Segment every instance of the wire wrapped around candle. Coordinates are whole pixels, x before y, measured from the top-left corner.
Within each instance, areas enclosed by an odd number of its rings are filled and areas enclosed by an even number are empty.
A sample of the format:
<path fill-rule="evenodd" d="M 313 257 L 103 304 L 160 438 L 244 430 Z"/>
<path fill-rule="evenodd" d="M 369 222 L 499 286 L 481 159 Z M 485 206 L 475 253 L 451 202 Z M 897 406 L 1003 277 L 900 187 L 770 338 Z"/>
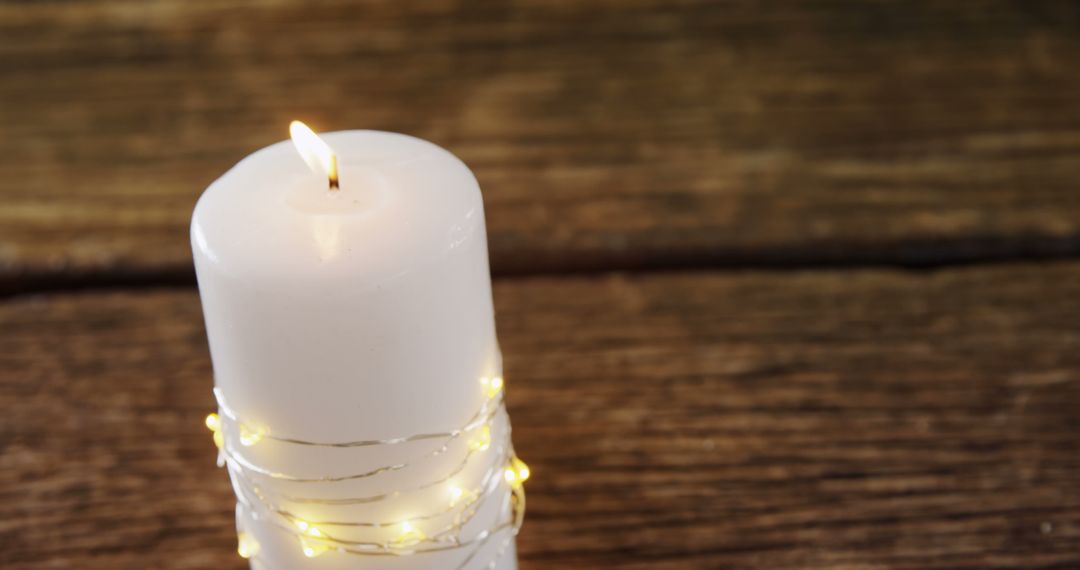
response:
<path fill-rule="evenodd" d="M 481 378 L 487 398 L 479 409 L 464 425 L 446 432 L 419 434 L 382 440 L 318 442 L 280 436 L 267 428 L 246 422 L 228 405 L 222 392 L 215 388 L 219 411 L 205 418 L 219 452 L 219 466 L 226 466 L 234 481 L 239 507 L 253 513 L 257 506 L 274 517 L 270 524 L 295 536 L 305 557 L 315 557 L 330 552 L 363 556 L 400 556 L 472 548 L 457 568 L 465 568 L 488 541 L 501 532 L 510 532 L 487 565 L 491 569 L 521 528 L 525 511 L 524 481 L 531 475 L 529 468 L 514 454 L 505 404 L 502 377 Z M 308 477 L 278 472 L 261 466 L 247 458 L 231 441 L 238 441 L 246 448 L 267 440 L 287 445 L 330 448 L 360 452 L 367 448 L 394 446 L 421 441 L 439 441 L 438 446 L 408 461 L 383 465 L 357 473 Z M 448 483 L 464 470 L 474 458 L 491 447 L 491 428 L 496 419 L 504 419 L 507 425 L 477 488 L 452 487 L 449 506 L 403 520 L 366 521 L 362 520 L 305 521 L 282 504 L 358 505 L 385 501 Z M 421 484 L 366 496 L 328 499 L 316 497 L 293 496 L 271 491 L 258 485 L 254 475 L 291 483 L 330 484 L 369 478 L 385 473 L 402 470 L 421 460 L 447 453 L 452 443 L 466 434 L 473 434 L 463 459 L 448 472 Z M 461 532 L 486 502 L 497 497 L 503 499 L 498 512 L 510 512 L 509 518 L 481 531 L 471 538 L 462 540 Z M 347 540 L 324 529 L 335 527 L 384 529 L 398 526 L 401 531 L 397 539 L 385 541 Z M 256 559 L 260 548 L 254 536 L 238 528 L 238 552 L 242 557 Z M 432 520 L 453 514 L 449 524 L 427 534 L 416 528 L 415 522 Z M 233 429 L 232 438 L 225 434 Z"/>

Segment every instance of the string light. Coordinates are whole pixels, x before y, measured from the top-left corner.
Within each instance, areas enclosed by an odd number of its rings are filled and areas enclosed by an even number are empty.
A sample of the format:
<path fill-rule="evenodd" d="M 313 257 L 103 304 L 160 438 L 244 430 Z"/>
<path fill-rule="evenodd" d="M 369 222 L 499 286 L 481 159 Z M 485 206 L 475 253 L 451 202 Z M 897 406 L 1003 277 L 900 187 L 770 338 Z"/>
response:
<path fill-rule="evenodd" d="M 525 501 L 523 483 L 531 476 L 528 466 L 513 453 L 503 395 L 504 383 L 502 376 L 480 378 L 486 400 L 478 411 L 460 428 L 446 432 L 421 434 L 384 440 L 314 442 L 281 436 L 258 424 L 245 422 L 226 403 L 222 392 L 215 387 L 220 412 L 208 415 L 205 422 L 219 450 L 219 462 L 223 461 L 233 479 L 239 505 L 257 519 L 263 518 L 256 511 L 270 515 L 267 523 L 295 534 L 304 557 L 314 558 L 332 552 L 357 555 L 412 555 L 472 548 L 458 568 L 464 568 L 493 536 L 509 531 L 488 567 L 505 551 L 523 522 Z M 438 445 L 410 461 L 381 466 L 359 473 L 313 477 L 282 473 L 258 465 L 228 443 L 237 441 L 245 448 L 264 442 L 340 449 L 390 446 L 438 439 Z M 452 452 L 455 440 L 468 433 L 462 461 L 436 479 L 407 488 L 397 489 L 362 497 L 328 498 L 287 495 L 274 488 L 266 488 L 256 482 L 254 476 L 293 483 L 329 484 L 372 477 L 404 469 L 424 459 Z M 396 521 L 327 520 L 314 522 L 298 517 L 285 504 L 317 504 L 331 506 L 366 504 L 394 499 L 431 488 L 443 484 L 449 495 L 448 507 Z M 504 490 L 498 512 L 509 512 L 511 517 L 479 532 L 472 539 L 464 539 L 460 534 L 487 501 L 500 495 L 499 489 Z M 327 533 L 325 527 L 399 528 L 396 536 L 388 541 L 347 539 L 333 532 Z M 490 457 L 489 464 L 477 488 L 464 488 L 452 480 L 479 454 Z M 240 531 L 238 552 L 244 559 L 258 556 L 259 544 L 250 533 Z M 492 428 L 496 421 L 501 422 L 501 437 L 493 453 L 484 453 L 493 447 Z M 435 520 L 447 516 L 453 520 L 436 528 L 422 529 L 418 523 L 424 521 L 429 528 Z M 235 439 L 224 436 L 227 430 L 233 430 Z"/>

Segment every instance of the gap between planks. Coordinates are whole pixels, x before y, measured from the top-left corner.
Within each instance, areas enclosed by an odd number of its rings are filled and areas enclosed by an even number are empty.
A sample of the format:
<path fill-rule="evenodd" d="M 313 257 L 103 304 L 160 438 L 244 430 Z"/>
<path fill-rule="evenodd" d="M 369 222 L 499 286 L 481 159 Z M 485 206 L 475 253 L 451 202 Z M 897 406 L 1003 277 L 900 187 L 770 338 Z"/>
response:
<path fill-rule="evenodd" d="M 826 250 L 814 253 L 780 250 L 756 254 L 713 255 L 708 252 L 693 253 L 675 252 L 667 256 L 642 260 L 633 258 L 598 260 L 582 254 L 580 262 L 560 265 L 539 264 L 531 270 L 520 267 L 493 270 L 492 279 L 499 280 L 545 277 L 601 275 L 610 273 L 649 274 L 688 272 L 724 272 L 757 271 L 780 273 L 810 271 L 855 271 L 886 269 L 913 272 L 929 272 L 964 267 L 1039 262 L 1060 262 L 1080 259 L 1080 239 L 1063 239 L 1053 243 L 1016 244 L 998 251 L 981 251 L 986 243 L 947 244 L 933 255 L 919 247 L 898 245 L 889 256 L 872 253 L 836 254 Z M 35 294 L 75 293 L 118 289 L 129 290 L 196 286 L 194 269 L 169 269 L 143 271 L 121 270 L 95 272 L 0 275 L 0 300 Z"/>

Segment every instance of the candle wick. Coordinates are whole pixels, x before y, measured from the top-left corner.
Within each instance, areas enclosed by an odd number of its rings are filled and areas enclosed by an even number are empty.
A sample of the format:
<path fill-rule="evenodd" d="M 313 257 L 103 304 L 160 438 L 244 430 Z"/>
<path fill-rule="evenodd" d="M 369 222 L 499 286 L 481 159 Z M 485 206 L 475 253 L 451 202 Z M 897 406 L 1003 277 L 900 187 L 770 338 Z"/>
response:
<path fill-rule="evenodd" d="M 340 189 L 337 163 L 337 159 L 336 155 L 332 155 L 330 159 L 330 166 L 328 174 L 329 184 L 329 190 L 335 191 Z"/>

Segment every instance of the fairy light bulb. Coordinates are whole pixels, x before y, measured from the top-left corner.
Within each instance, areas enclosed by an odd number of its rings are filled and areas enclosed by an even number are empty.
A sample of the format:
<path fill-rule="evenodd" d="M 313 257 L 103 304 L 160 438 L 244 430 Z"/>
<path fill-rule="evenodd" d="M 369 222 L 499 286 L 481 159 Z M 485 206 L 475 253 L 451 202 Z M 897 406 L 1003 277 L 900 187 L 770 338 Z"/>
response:
<path fill-rule="evenodd" d="M 301 534 L 299 538 L 302 551 L 307 558 L 314 558 L 323 554 L 332 548 L 321 540 L 325 538 L 325 536 L 318 527 L 302 520 L 296 519 L 294 524 Z"/>
<path fill-rule="evenodd" d="M 217 448 L 222 448 L 224 444 L 224 435 L 222 429 L 222 423 L 220 417 L 217 413 L 211 413 L 206 417 L 204 422 L 206 426 L 213 434 L 213 440 Z"/>
<path fill-rule="evenodd" d="M 460 505 L 469 506 L 473 504 L 477 501 L 479 496 L 477 492 L 473 490 L 463 488 L 456 485 L 451 485 L 449 493 L 450 497 L 449 506 L 452 508 L 456 507 Z"/>
<path fill-rule="evenodd" d="M 322 555 L 329 551 L 330 547 L 326 544 L 321 542 L 311 540 L 305 537 L 301 537 L 300 540 L 301 548 L 304 555 L 309 558 L 314 558 Z"/>
<path fill-rule="evenodd" d="M 406 521 L 401 524 L 401 532 L 397 538 L 393 541 L 393 546 L 399 548 L 405 548 L 413 546 L 422 542 L 427 538 L 423 532 L 417 528 L 409 521 Z"/>
<path fill-rule="evenodd" d="M 512 460 L 512 466 L 516 471 L 518 478 L 521 482 L 528 480 L 531 475 L 531 471 L 527 464 L 515 456 Z"/>
<path fill-rule="evenodd" d="M 469 449 L 473 451 L 485 451 L 490 447 L 491 441 L 491 431 L 490 426 L 485 424 L 478 429 L 478 433 L 469 441 Z"/>
<path fill-rule="evenodd" d="M 453 507 L 457 505 L 460 501 L 464 495 L 464 490 L 457 486 L 452 486 L 450 490 L 450 506 Z"/>
<path fill-rule="evenodd" d="M 239 437 L 241 444 L 247 447 L 253 446 L 263 439 L 266 433 L 266 429 L 262 427 L 252 427 L 247 424 L 241 423 L 239 427 L 240 436 Z"/>
<path fill-rule="evenodd" d="M 300 532 L 301 534 L 312 537 L 321 538 L 323 535 L 319 528 L 303 520 L 296 519 L 294 524 Z"/>
<path fill-rule="evenodd" d="M 488 398 L 494 398 L 503 389 L 504 381 L 500 375 L 495 377 L 483 377 L 479 380 L 485 388 Z"/>
<path fill-rule="evenodd" d="M 504 478 L 509 485 L 514 489 L 520 489 L 525 481 L 530 477 L 531 472 L 528 466 L 521 460 L 515 456 L 511 460 L 510 464 L 504 469 Z"/>
<path fill-rule="evenodd" d="M 237 551 L 240 557 L 245 559 L 249 559 L 258 554 L 260 546 L 254 536 L 246 532 L 240 532 L 238 535 L 238 546 Z"/>

